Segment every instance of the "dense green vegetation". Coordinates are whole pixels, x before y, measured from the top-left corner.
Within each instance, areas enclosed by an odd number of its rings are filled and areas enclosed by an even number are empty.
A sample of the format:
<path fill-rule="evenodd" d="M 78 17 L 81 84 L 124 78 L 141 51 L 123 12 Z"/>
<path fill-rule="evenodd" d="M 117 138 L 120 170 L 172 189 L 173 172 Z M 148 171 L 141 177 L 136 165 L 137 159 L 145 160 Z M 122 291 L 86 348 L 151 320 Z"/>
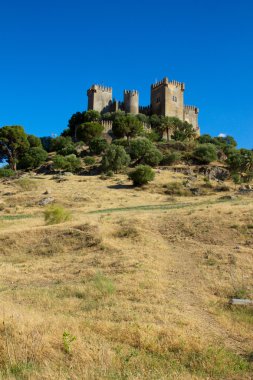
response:
<path fill-rule="evenodd" d="M 12 176 L 16 170 L 33 170 L 43 165 L 51 165 L 51 169 L 63 171 L 79 172 L 83 167 L 88 166 L 107 173 L 117 172 L 141 165 L 147 165 L 155 167 L 159 165 L 164 166 L 172 165 L 177 163 L 203 165 L 218 161 L 224 164 L 230 171 L 231 177 L 236 184 L 251 181 L 253 177 L 253 150 L 237 149 L 237 144 L 233 137 L 229 136 L 223 137 L 211 137 L 208 133 L 198 137 L 192 125 L 177 118 L 154 115 L 150 117 L 142 114 L 137 115 L 127 114 L 122 111 L 104 114 L 103 118 L 97 111 L 76 112 L 69 120 L 67 128 L 63 131 L 61 136 L 54 138 L 45 136 L 40 138 L 26 133 L 21 126 L 7 126 L 0 128 L 0 162 L 5 163 L 5 167 L 0 170 L 0 177 Z M 112 123 L 111 139 L 105 135 L 101 122 L 102 118 Z"/>

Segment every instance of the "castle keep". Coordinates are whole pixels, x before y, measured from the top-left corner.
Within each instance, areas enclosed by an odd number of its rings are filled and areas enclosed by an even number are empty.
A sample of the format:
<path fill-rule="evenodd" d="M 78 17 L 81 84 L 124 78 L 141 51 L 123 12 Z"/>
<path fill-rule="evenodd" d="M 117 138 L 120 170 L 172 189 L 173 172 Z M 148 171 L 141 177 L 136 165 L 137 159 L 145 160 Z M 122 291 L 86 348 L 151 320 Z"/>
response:
<path fill-rule="evenodd" d="M 198 118 L 199 110 L 196 106 L 184 105 L 184 98 L 185 84 L 174 80 L 170 81 L 166 76 L 163 80 L 151 85 L 150 98 L 150 105 L 146 106 L 139 106 L 139 93 L 135 90 L 124 90 L 123 103 L 112 99 L 112 88 L 99 85 L 92 85 L 91 88 L 87 90 L 88 102 L 88 109 L 99 111 L 100 113 L 113 112 L 120 110 L 134 114 L 142 113 L 149 116 L 154 114 L 172 117 L 176 117 L 183 121 L 186 121 L 192 125 L 199 134 Z"/>

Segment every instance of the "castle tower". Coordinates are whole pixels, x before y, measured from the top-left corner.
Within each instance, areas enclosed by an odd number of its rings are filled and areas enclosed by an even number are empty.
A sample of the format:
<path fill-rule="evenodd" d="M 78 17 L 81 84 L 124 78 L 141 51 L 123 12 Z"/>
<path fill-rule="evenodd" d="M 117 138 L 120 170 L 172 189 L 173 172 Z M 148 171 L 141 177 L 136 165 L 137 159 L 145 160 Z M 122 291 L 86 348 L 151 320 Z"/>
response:
<path fill-rule="evenodd" d="M 92 85 L 90 89 L 87 90 L 88 102 L 88 110 L 95 110 L 102 113 L 109 112 L 112 102 L 112 88 L 99 85 Z"/>
<path fill-rule="evenodd" d="M 186 121 L 191 124 L 192 124 L 198 135 L 200 135 L 200 130 L 198 124 L 198 120 L 199 108 L 198 108 L 195 106 L 184 106 L 184 121 Z"/>
<path fill-rule="evenodd" d="M 138 114 L 139 112 L 139 95 L 138 91 L 134 90 L 132 91 L 128 90 L 124 90 L 124 106 L 125 112 L 134 114 Z"/>
<path fill-rule="evenodd" d="M 184 83 L 182 83 L 175 81 L 170 81 L 166 76 L 163 80 L 151 85 L 151 103 L 152 113 L 165 116 L 177 117 L 181 120 L 184 120 L 184 93 L 185 87 Z"/>

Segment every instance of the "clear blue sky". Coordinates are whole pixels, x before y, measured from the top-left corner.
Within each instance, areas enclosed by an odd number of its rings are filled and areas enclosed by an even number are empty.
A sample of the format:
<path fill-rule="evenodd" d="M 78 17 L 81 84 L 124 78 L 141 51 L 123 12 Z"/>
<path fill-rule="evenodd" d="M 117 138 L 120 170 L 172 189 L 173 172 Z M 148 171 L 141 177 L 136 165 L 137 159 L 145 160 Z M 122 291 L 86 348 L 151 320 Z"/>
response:
<path fill-rule="evenodd" d="M 67 126 L 68 120 L 74 112 L 86 109 L 87 105 L 86 91 L 92 83 L 101 83 L 113 87 L 115 97 L 120 100 L 124 89 L 138 89 L 140 93 L 140 103 L 146 106 L 149 102 L 150 84 L 166 76 L 186 83 L 185 100 L 187 104 L 200 106 L 199 120 L 202 133 L 218 134 L 225 133 L 233 135 L 238 141 L 240 146 L 253 148 L 253 101 L 252 96 L 253 74 L 253 0 L 180 0 L 141 1 L 133 0 L 104 1 L 66 0 L 10 0 L 0 2 L 0 126 L 9 125 L 23 125 L 27 132 L 42 136 L 60 133 Z"/>

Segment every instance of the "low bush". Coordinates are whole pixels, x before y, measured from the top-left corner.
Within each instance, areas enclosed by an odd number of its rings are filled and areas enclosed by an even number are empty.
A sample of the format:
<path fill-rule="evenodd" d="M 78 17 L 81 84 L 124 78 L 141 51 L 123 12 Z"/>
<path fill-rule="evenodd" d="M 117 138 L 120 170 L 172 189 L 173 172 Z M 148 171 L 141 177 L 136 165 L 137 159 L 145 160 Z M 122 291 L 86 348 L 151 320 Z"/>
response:
<path fill-rule="evenodd" d="M 87 165 L 94 165 L 96 161 L 94 157 L 88 156 L 84 158 L 84 163 Z"/>
<path fill-rule="evenodd" d="M 168 152 L 164 154 L 163 158 L 160 163 L 160 165 L 164 166 L 171 165 L 175 163 L 180 161 L 181 157 L 181 154 L 178 152 Z"/>
<path fill-rule="evenodd" d="M 47 160 L 48 154 L 43 148 L 39 147 L 33 147 L 29 149 L 29 151 L 24 154 L 18 163 L 18 168 L 21 169 L 34 169 L 38 167 L 42 164 Z"/>
<path fill-rule="evenodd" d="M 213 161 L 216 161 L 218 157 L 217 156 L 217 150 L 215 146 L 215 145 L 208 143 L 207 144 L 203 144 L 198 146 L 193 152 L 193 158 L 194 158 L 200 163 L 204 164 L 208 164 Z"/>
<path fill-rule="evenodd" d="M 103 157 L 102 162 L 102 169 L 106 172 L 110 171 L 114 172 L 118 172 L 129 165 L 130 161 L 130 158 L 123 147 L 112 144 L 111 144 Z"/>
<path fill-rule="evenodd" d="M 138 165 L 134 170 L 129 173 L 129 177 L 133 182 L 134 186 L 141 186 L 153 180 L 155 176 L 155 174 L 151 167 L 150 167 L 146 165 Z"/>
<path fill-rule="evenodd" d="M 161 161 L 163 156 L 162 155 L 160 151 L 155 147 L 154 147 L 148 151 L 145 155 L 141 161 L 144 164 L 152 166 L 157 166 Z"/>
<path fill-rule="evenodd" d="M 184 196 L 188 196 L 192 194 L 191 193 L 189 189 L 185 188 L 183 184 L 179 182 L 173 182 L 169 183 L 164 186 L 165 188 L 165 194 L 172 195 Z"/>
<path fill-rule="evenodd" d="M 89 148 L 91 153 L 96 155 L 100 155 L 101 153 L 105 152 L 109 145 L 107 141 L 104 139 L 100 138 L 96 138 L 92 140 L 91 140 L 89 144 Z"/>
<path fill-rule="evenodd" d="M 11 170 L 13 169 L 4 168 L 0 168 L 0 178 L 2 178 L 11 177 L 15 175 L 15 171 Z"/>
<path fill-rule="evenodd" d="M 70 154 L 72 155 L 66 156 L 56 155 L 53 159 L 53 165 L 54 169 L 58 169 L 66 171 L 73 172 L 77 171 L 81 166 L 81 162 L 79 158 L 77 158 L 74 154 Z"/>
<path fill-rule="evenodd" d="M 151 166 L 155 166 L 159 164 L 159 163 L 162 159 L 162 155 L 161 153 L 156 147 L 149 139 L 141 137 L 138 137 L 138 138 L 131 140 L 129 150 L 130 157 L 138 161 L 138 163 L 146 164 Z"/>
<path fill-rule="evenodd" d="M 48 206 L 44 212 L 45 223 L 48 225 L 57 224 L 65 222 L 71 219 L 71 215 L 70 211 L 65 209 L 63 206 L 53 204 L 55 205 L 52 205 Z"/>

